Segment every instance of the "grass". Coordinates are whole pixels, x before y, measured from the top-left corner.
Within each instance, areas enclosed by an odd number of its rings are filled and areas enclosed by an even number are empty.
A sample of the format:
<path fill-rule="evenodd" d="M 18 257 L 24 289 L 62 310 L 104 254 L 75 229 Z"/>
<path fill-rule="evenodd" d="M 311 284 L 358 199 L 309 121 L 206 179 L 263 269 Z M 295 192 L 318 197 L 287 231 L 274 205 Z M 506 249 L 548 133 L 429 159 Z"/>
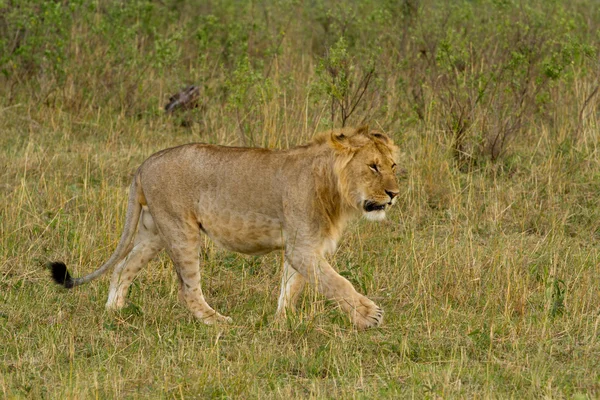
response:
<path fill-rule="evenodd" d="M 298 314 L 274 325 L 281 261 L 279 253 L 255 258 L 232 254 L 215 247 L 204 257 L 203 286 L 209 304 L 235 320 L 232 326 L 209 327 L 197 322 L 177 300 L 177 282 L 170 260 L 163 254 L 151 263 L 130 288 L 130 305 L 116 315 L 105 312 L 108 276 L 68 292 L 51 283 L 43 264 L 49 260 L 64 259 L 77 277 L 95 269 L 111 254 L 122 230 L 128 185 L 137 166 L 156 150 L 193 141 L 240 145 L 241 141 L 269 147 L 287 147 L 308 140 L 315 132 L 340 123 L 339 116 L 331 120 L 330 92 L 319 92 L 319 58 L 312 52 L 339 42 L 314 32 L 311 46 L 299 46 L 315 21 L 310 9 L 288 24 L 288 13 L 272 11 L 268 33 L 287 26 L 285 37 L 273 35 L 273 44 L 253 30 L 247 42 L 225 43 L 232 59 L 198 59 L 187 37 L 170 39 L 177 23 L 193 25 L 197 14 L 216 14 L 215 35 L 249 29 L 243 19 L 237 26 L 229 19 L 237 10 L 215 5 L 208 11 L 179 5 L 149 34 L 142 25 L 130 25 L 137 32 L 115 32 L 137 43 L 140 55 L 129 53 L 131 64 L 118 64 L 109 33 L 75 21 L 63 33 L 72 39 L 64 47 L 64 75 L 50 73 L 46 62 L 16 58 L 17 72 L 2 77 L 0 108 L 0 392 L 3 398 L 593 398 L 600 396 L 600 173 L 597 82 L 585 61 L 574 61 L 564 79 L 548 83 L 546 102 L 526 116 L 501 153 L 486 154 L 485 135 L 477 130 L 494 116 L 485 109 L 473 112 L 476 120 L 467 132 L 469 165 L 455 155 L 457 133 L 445 127 L 459 104 L 443 102 L 456 86 L 423 84 L 423 109 L 415 110 L 419 100 L 405 96 L 398 81 L 415 72 L 410 60 L 378 77 L 387 84 L 370 88 L 361 105 L 383 96 L 388 103 L 358 109 L 349 121 L 357 125 L 364 119 L 390 133 L 402 147 L 402 195 L 387 221 L 380 224 L 358 221 L 348 228 L 331 263 L 358 288 L 384 308 L 386 319 L 382 328 L 357 332 L 335 305 L 309 290 L 304 294 Z M 159 109 L 186 79 L 203 79 L 205 104 L 189 113 L 169 118 Z M 80 15 L 92 21 L 127 18 L 112 10 Z M 374 23 L 351 40 L 357 43 L 379 33 Z M 432 17 L 425 9 L 415 18 L 413 34 Z M 392 45 L 383 44 L 381 62 L 391 62 Z M 346 15 L 334 14 L 331 30 L 339 29 L 336 21 L 356 21 Z M 597 13 L 590 13 L 586 30 L 598 26 Z M 215 53 L 210 37 L 202 39 L 208 55 Z M 250 55 L 250 66 L 237 61 L 238 54 Z M 168 53 L 171 41 L 186 51 Z M 585 1 L 569 9 L 576 17 Z M 251 73 L 270 75 L 267 80 L 249 77 Z M 256 24 L 267 23 L 258 8 Z M 401 32 L 400 24 L 388 26 L 392 32 Z M 238 48 L 235 43 L 250 43 L 251 48 Z M 246 71 L 235 76 L 228 67 Z"/>

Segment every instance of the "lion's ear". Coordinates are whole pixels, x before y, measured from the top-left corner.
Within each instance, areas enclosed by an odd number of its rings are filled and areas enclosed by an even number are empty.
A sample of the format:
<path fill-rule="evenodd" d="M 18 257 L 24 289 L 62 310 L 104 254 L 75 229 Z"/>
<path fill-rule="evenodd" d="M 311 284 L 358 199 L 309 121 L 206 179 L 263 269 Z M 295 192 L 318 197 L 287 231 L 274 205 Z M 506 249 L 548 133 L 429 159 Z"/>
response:
<path fill-rule="evenodd" d="M 370 130 L 368 125 L 364 125 L 356 129 L 356 130 L 353 135 L 362 135 L 373 138 L 377 140 L 379 140 L 387 144 L 392 144 L 393 142 L 390 137 L 383 133 L 379 131 L 374 130 Z"/>
<path fill-rule="evenodd" d="M 354 151 L 361 147 L 365 145 L 369 140 L 362 136 L 357 135 L 358 131 L 353 132 L 349 135 L 345 131 L 332 132 L 330 138 L 330 144 L 332 148 L 338 151 Z"/>
<path fill-rule="evenodd" d="M 349 148 L 349 138 L 342 132 L 332 132 L 330 136 L 330 143 L 332 148 L 338 151 L 342 151 L 350 149 Z"/>
<path fill-rule="evenodd" d="M 372 137 L 377 140 L 379 140 L 387 144 L 393 144 L 393 142 L 391 138 L 387 135 L 379 131 L 372 131 L 368 134 Z"/>
<path fill-rule="evenodd" d="M 393 159 L 398 159 L 399 152 L 399 148 L 395 144 L 393 140 L 387 135 L 381 132 L 377 131 L 372 131 L 369 135 L 371 138 L 387 147 L 391 154 Z"/>

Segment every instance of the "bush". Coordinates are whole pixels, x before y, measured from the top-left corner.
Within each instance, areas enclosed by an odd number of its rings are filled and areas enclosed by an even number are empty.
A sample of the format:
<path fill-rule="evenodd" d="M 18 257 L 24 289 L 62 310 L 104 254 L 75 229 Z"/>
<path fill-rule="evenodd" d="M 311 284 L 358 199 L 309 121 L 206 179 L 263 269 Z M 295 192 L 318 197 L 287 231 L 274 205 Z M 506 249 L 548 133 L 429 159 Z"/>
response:
<path fill-rule="evenodd" d="M 382 0 L 345 3 L 343 7 L 318 0 L 308 8 L 289 1 L 248 3 L 221 2 L 192 4 L 172 0 L 158 3 L 145 1 L 47 2 L 28 0 L 16 3 L 6 2 L 0 5 L 0 67 L 5 95 L 11 103 L 30 96 L 72 111 L 108 106 L 135 117 L 159 109 L 156 88 L 173 91 L 190 82 L 201 86 L 207 111 L 216 105 L 221 110 L 212 117 L 232 122 L 241 144 L 263 143 L 263 139 L 253 137 L 274 122 L 266 122 L 265 104 L 292 98 L 298 108 L 309 95 L 313 100 L 304 112 L 304 120 L 326 127 L 377 121 L 383 129 L 417 126 L 437 127 L 460 169 L 502 158 L 511 142 L 520 138 L 526 143 L 540 125 L 551 120 L 555 107 L 562 107 L 576 79 L 591 81 L 597 71 L 595 27 L 585 22 L 582 5 L 542 1 L 522 2 L 492 0 L 445 2 L 439 0 L 390 2 Z M 566 101 L 573 108 L 582 101 Z M 284 123 L 279 113 L 275 125 Z"/>

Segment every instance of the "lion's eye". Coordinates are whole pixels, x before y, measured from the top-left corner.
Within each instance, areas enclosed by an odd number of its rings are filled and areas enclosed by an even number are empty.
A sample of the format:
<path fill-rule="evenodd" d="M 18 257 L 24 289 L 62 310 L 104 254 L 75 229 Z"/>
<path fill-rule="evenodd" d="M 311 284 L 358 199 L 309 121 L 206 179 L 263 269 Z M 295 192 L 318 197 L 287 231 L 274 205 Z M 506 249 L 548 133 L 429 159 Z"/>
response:
<path fill-rule="evenodd" d="M 395 171 L 397 166 L 395 163 L 391 166 L 391 167 L 393 171 Z"/>
<path fill-rule="evenodd" d="M 379 170 L 377 164 L 373 163 L 374 164 L 369 164 L 369 168 L 375 172 L 379 172 Z"/>

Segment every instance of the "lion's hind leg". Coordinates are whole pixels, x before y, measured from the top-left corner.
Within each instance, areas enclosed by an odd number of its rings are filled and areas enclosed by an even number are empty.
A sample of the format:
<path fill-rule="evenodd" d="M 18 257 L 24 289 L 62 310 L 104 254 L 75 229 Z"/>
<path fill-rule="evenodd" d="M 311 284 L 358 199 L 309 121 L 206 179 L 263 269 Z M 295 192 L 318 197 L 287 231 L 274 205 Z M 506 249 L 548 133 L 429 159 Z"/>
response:
<path fill-rule="evenodd" d="M 206 301 L 202 292 L 200 270 L 199 246 L 193 246 L 187 247 L 179 246 L 168 248 L 168 251 L 175 265 L 180 284 L 180 291 L 179 296 L 196 318 L 209 325 L 216 323 L 223 322 L 229 323 L 232 322 L 231 318 L 222 315 L 215 311 Z"/>
<path fill-rule="evenodd" d="M 133 242 L 133 246 L 124 259 L 120 261 L 114 271 L 111 279 L 108 299 L 105 307 L 110 310 L 116 310 L 121 309 L 124 305 L 128 289 L 136 276 L 140 271 L 164 246 L 163 242 L 156 227 L 152 218 L 147 209 L 144 209 L 141 214 L 136 235 Z"/>
<path fill-rule="evenodd" d="M 174 221 L 171 216 L 171 220 L 165 224 L 159 224 L 160 229 L 166 243 L 166 249 L 174 264 L 179 280 L 180 286 L 179 297 L 193 314 L 197 318 L 206 324 L 213 324 L 221 322 L 228 323 L 232 321 L 231 318 L 222 315 L 215 311 L 206 301 L 203 294 L 201 286 L 200 261 L 199 253 L 201 241 L 201 235 L 199 227 L 193 223 L 187 224 L 182 221 Z"/>

